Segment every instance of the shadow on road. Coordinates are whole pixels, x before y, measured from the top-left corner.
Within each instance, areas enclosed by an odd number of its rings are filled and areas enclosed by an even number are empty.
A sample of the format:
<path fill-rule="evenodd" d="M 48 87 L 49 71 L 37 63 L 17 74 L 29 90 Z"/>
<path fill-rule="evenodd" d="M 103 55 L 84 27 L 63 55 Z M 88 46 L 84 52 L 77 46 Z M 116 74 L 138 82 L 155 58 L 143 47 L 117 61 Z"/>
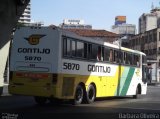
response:
<path fill-rule="evenodd" d="M 92 104 L 85 104 L 77 105 L 73 105 L 68 101 L 64 101 L 58 104 L 58 103 L 48 103 L 42 106 L 36 104 L 33 99 L 32 97 L 18 96 L 12 96 L 8 97 L 2 97 L 2 99 L 0 101 L 0 112 L 2 116 L 5 115 L 14 115 L 12 114 L 18 115 L 19 118 L 18 119 L 48 119 L 59 119 L 63 118 L 72 119 L 84 119 L 88 118 L 97 119 L 104 119 L 108 118 L 113 119 L 119 118 L 119 114 L 122 113 L 144 113 L 149 113 L 153 112 L 149 110 L 148 111 L 144 110 L 131 109 L 123 108 L 117 108 L 119 107 L 123 107 L 123 106 L 126 101 L 131 100 L 135 100 L 131 98 L 133 97 L 115 97 L 99 98 Z M 109 104 L 111 103 L 116 103 L 116 105 L 116 106 L 108 106 L 104 106 Z M 119 102 L 123 102 L 123 103 L 119 103 Z M 115 107 L 117 106 L 118 105 L 118 107 Z"/>

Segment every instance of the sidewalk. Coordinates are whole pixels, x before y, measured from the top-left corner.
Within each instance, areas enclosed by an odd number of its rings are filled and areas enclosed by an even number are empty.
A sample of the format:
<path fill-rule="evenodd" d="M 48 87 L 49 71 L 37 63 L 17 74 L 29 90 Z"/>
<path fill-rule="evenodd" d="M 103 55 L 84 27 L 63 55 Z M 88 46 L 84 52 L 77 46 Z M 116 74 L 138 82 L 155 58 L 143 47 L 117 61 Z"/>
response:
<path fill-rule="evenodd" d="M 148 86 L 160 86 L 160 83 L 148 83 Z"/>

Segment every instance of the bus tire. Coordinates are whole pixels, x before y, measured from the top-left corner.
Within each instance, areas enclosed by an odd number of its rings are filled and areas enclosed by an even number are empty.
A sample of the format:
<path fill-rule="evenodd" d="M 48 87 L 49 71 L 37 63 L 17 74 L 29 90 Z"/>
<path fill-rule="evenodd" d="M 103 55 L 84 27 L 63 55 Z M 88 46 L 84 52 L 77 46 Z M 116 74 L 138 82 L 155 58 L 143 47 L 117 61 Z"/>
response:
<path fill-rule="evenodd" d="M 96 97 L 96 92 L 95 88 L 93 84 L 90 84 L 88 87 L 88 89 L 86 93 L 85 102 L 89 104 L 94 102 L 94 101 Z"/>
<path fill-rule="evenodd" d="M 133 94 L 133 99 L 137 99 L 138 97 L 139 90 L 137 86 L 136 90 L 136 94 L 134 96 Z"/>
<path fill-rule="evenodd" d="M 35 96 L 34 98 L 36 103 L 40 105 L 44 105 L 47 101 L 47 98 L 43 97 Z"/>
<path fill-rule="evenodd" d="M 77 105 L 82 103 L 84 92 L 83 87 L 80 85 L 79 84 L 76 88 L 75 94 L 73 102 L 74 105 Z"/>

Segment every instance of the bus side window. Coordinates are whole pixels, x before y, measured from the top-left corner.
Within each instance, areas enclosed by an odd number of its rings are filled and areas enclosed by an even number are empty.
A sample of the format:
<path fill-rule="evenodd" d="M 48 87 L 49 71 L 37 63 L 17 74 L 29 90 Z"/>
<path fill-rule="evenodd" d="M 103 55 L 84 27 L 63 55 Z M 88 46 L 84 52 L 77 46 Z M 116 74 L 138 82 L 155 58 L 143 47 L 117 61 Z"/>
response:
<path fill-rule="evenodd" d="M 77 56 L 76 55 L 76 42 L 72 40 L 71 43 L 71 48 L 72 52 L 71 50 L 72 56 L 73 57 Z"/>
<path fill-rule="evenodd" d="M 133 54 L 129 53 L 129 57 L 130 65 L 133 65 L 133 60 L 132 55 Z"/>
<path fill-rule="evenodd" d="M 93 60 L 97 60 L 98 49 L 98 45 L 94 44 L 89 44 L 88 53 L 89 51 L 89 59 Z"/>
<path fill-rule="evenodd" d="M 110 49 L 106 47 L 104 47 L 104 61 L 110 61 Z"/>
<path fill-rule="evenodd" d="M 134 54 L 133 54 L 133 65 L 137 66 L 135 65 L 137 65 L 136 59 L 136 55 Z"/>
<path fill-rule="evenodd" d="M 70 56 L 71 52 L 71 40 L 70 40 L 67 38 L 63 38 L 63 56 Z"/>
<path fill-rule="evenodd" d="M 136 60 L 137 59 L 136 61 L 137 63 L 137 66 L 140 66 L 140 56 L 137 56 Z"/>
<path fill-rule="evenodd" d="M 77 41 L 77 52 L 76 53 L 77 57 L 82 58 L 84 57 L 84 43 L 79 41 Z"/>
<path fill-rule="evenodd" d="M 91 59 L 92 51 L 92 45 L 90 44 L 88 44 L 88 49 L 87 47 L 88 51 L 88 59 Z"/>
<path fill-rule="evenodd" d="M 131 54 L 127 53 L 126 54 L 126 64 L 130 65 L 130 56 L 129 55 Z"/>
<path fill-rule="evenodd" d="M 114 60 L 113 58 L 114 62 L 114 63 L 118 63 L 119 62 L 118 59 L 119 61 L 118 55 L 118 51 L 116 50 L 114 50 Z"/>
<path fill-rule="evenodd" d="M 136 54 L 133 54 L 133 65 L 136 66 L 140 66 L 140 61 L 139 60 L 140 58 L 141 57 Z"/>
<path fill-rule="evenodd" d="M 63 56 L 67 55 L 67 38 L 63 38 Z"/>
<path fill-rule="evenodd" d="M 123 64 L 126 64 L 126 52 L 123 52 L 124 56 L 123 54 Z"/>
<path fill-rule="evenodd" d="M 84 43 L 84 58 L 87 58 L 87 51 L 88 47 L 87 49 L 87 43 Z"/>
<path fill-rule="evenodd" d="M 119 51 L 119 56 L 118 54 L 119 62 L 119 63 L 123 63 L 123 52 L 121 51 Z"/>
<path fill-rule="evenodd" d="M 104 61 L 104 47 L 102 47 L 102 49 L 101 60 Z"/>
<path fill-rule="evenodd" d="M 109 60 L 111 63 L 113 60 L 113 51 L 114 50 L 110 49 L 110 53 Z"/>
<path fill-rule="evenodd" d="M 101 61 L 101 46 L 98 46 L 97 59 L 99 61 Z"/>

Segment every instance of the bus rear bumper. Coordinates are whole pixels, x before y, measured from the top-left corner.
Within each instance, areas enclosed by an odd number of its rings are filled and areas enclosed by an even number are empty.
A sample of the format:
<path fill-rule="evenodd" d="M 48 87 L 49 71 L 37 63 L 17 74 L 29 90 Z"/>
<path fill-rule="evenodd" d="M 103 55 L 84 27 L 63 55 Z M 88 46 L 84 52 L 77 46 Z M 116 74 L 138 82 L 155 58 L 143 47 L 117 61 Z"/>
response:
<path fill-rule="evenodd" d="M 14 85 L 9 85 L 8 89 L 10 94 L 22 95 L 35 96 L 50 97 L 56 97 L 56 88 L 55 86 L 51 87 L 41 86 L 26 86 L 22 85 L 24 86 Z"/>

